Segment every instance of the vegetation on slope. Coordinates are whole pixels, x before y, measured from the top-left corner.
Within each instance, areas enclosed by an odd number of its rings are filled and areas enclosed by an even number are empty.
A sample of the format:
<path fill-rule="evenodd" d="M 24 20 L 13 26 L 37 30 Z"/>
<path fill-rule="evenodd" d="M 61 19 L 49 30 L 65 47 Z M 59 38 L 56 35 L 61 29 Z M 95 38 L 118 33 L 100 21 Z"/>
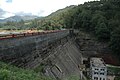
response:
<path fill-rule="evenodd" d="M 94 35 L 98 40 L 109 44 L 109 46 L 113 52 L 113 54 L 114 54 L 120 57 L 120 0 L 103 0 L 99 1 L 95 1 L 87 2 L 82 5 L 78 5 L 78 6 L 73 8 L 70 12 L 72 12 L 71 15 L 67 16 L 68 18 L 67 17 L 64 23 L 67 25 L 67 28 L 72 28 L 81 29 Z"/>
<path fill-rule="evenodd" d="M 39 68 L 35 69 L 35 71 L 31 70 L 30 70 L 19 68 L 16 67 L 8 64 L 6 64 L 2 62 L 0 62 L 0 80 L 55 80 L 52 78 L 44 76 L 41 74 L 40 75 L 40 70 L 42 73 L 42 68 L 40 68 L 40 65 Z M 62 80 L 79 80 L 80 77 L 78 76 L 72 75 L 68 77 Z"/>
<path fill-rule="evenodd" d="M 107 67 L 108 74 L 111 75 L 116 75 L 114 80 L 120 80 L 120 75 L 119 77 L 120 71 L 120 67 L 116 66 L 113 66 L 109 65 Z"/>
<path fill-rule="evenodd" d="M 81 80 L 80 77 L 81 76 L 74 75 L 70 75 L 70 76 L 62 80 Z"/>
<path fill-rule="evenodd" d="M 0 62 L 0 80 L 54 80 L 45 76 L 43 76 L 31 70 L 27 70 L 15 67 L 15 66 L 8 65 L 2 62 Z"/>

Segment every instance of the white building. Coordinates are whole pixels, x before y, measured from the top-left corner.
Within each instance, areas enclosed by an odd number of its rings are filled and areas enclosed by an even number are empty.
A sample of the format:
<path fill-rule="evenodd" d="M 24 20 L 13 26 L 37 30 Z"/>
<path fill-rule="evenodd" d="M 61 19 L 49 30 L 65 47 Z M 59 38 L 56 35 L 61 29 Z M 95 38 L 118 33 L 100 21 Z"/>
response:
<path fill-rule="evenodd" d="M 94 58 L 94 57 L 90 59 L 90 75 L 92 80 L 107 80 L 107 68 L 102 58 Z"/>

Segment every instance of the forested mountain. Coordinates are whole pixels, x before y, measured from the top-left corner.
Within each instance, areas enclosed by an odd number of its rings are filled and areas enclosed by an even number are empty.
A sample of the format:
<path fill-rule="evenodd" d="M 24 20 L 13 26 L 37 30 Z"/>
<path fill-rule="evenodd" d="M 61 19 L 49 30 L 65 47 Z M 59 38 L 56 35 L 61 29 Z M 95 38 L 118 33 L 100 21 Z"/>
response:
<path fill-rule="evenodd" d="M 98 40 L 109 44 L 110 47 L 113 52 L 113 54 L 115 54 L 120 57 L 120 0 L 100 0 L 102 1 L 97 1 L 87 2 L 82 5 L 78 5 L 78 6 L 73 8 L 70 12 L 71 12 L 67 18 L 65 18 L 65 22 L 64 23 L 66 24 L 66 28 L 72 28 L 81 29 L 94 35 Z"/>

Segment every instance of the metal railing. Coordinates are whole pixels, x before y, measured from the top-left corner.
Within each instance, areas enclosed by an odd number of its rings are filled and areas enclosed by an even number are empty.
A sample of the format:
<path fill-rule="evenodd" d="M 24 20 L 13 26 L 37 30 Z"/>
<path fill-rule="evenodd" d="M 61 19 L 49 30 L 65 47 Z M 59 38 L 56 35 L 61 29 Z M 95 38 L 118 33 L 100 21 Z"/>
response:
<path fill-rule="evenodd" d="M 34 32 L 28 33 L 30 32 L 24 33 L 12 34 L 0 35 L 0 40 L 9 39 L 14 38 L 25 37 L 34 36 L 47 34 L 61 32 L 66 31 L 68 30 L 47 30 L 49 31 L 38 32 Z"/>

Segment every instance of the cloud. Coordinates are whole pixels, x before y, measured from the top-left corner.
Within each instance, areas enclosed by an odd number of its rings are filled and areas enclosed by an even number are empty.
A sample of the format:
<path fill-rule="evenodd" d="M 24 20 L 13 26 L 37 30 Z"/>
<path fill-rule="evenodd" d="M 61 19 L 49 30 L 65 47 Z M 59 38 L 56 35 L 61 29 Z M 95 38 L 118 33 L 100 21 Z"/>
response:
<path fill-rule="evenodd" d="M 20 16 L 32 15 L 32 13 L 25 13 L 22 11 L 14 14 Z"/>
<path fill-rule="evenodd" d="M 0 15 L 2 15 L 6 12 L 4 10 L 0 8 Z"/>
<path fill-rule="evenodd" d="M 4 11 L 4 10 L 0 8 L 0 19 L 2 19 L 12 16 L 14 16 L 14 14 L 10 12 Z"/>
<path fill-rule="evenodd" d="M 0 18 L 4 18 L 4 16 L 3 16 L 6 12 L 2 9 L 0 7 Z"/>
<path fill-rule="evenodd" d="M 23 13 L 29 14 L 41 16 L 46 16 L 52 13 L 53 12 L 54 12 L 59 9 L 65 8 L 67 6 L 81 4 L 89 0 L 2 0 L 1 6 L 0 7 L 5 11 L 16 14 L 20 14 L 20 12 L 23 16 L 25 14 Z"/>
<path fill-rule="evenodd" d="M 22 11 L 20 12 L 15 13 L 15 15 L 22 16 L 26 16 L 29 15 L 27 16 L 35 15 L 32 13 L 27 13 Z M 44 10 L 40 10 L 35 14 L 37 15 L 39 16 L 43 14 L 44 12 Z"/>
<path fill-rule="evenodd" d="M 12 0 L 6 0 L 7 3 L 12 3 Z"/>

